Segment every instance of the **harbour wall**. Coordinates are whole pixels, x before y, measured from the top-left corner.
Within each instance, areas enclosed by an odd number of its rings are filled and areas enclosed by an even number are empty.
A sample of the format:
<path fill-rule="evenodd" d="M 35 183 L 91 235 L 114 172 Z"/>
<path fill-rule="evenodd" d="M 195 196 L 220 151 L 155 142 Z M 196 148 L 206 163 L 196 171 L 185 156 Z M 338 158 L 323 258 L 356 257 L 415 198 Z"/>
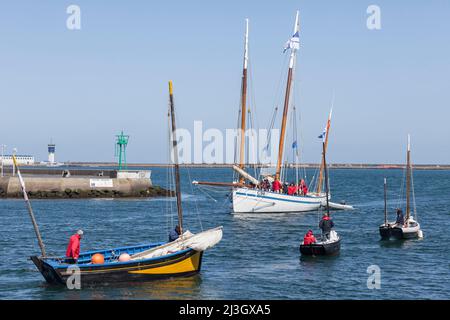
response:
<path fill-rule="evenodd" d="M 173 196 L 173 191 L 166 190 L 158 186 L 153 186 L 150 179 L 111 178 L 107 177 L 89 176 L 73 176 L 69 177 L 53 176 L 42 176 L 30 175 L 28 176 L 23 176 L 27 192 L 30 198 L 40 199 L 53 198 L 127 198 L 150 197 Z M 21 198 L 23 197 L 18 176 L 10 176 L 8 177 L 0 177 L 0 198 Z"/>

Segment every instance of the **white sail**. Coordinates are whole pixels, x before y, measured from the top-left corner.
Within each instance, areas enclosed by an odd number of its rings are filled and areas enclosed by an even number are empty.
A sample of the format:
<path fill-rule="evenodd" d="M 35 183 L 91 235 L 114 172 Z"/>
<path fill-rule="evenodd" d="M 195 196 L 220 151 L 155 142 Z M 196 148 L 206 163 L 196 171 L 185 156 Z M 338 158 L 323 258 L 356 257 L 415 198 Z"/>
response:
<path fill-rule="evenodd" d="M 241 176 L 250 181 L 256 185 L 260 184 L 259 183 L 259 181 L 255 178 L 253 177 L 242 169 L 235 165 L 233 165 L 233 169 L 238 172 Z"/>
<path fill-rule="evenodd" d="M 142 252 L 134 255 L 131 258 L 131 260 L 148 259 L 162 256 L 177 252 L 189 248 L 201 252 L 206 250 L 216 245 L 222 238 L 223 232 L 222 227 L 218 227 L 213 229 L 207 230 L 196 234 L 192 234 L 191 232 L 187 231 L 180 237 L 174 241 Z"/>

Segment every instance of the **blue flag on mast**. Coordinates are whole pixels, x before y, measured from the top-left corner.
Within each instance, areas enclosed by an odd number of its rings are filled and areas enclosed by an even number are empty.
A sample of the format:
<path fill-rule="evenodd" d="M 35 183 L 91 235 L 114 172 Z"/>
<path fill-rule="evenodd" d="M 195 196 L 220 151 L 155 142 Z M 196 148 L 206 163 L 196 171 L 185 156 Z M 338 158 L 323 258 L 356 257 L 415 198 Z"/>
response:
<path fill-rule="evenodd" d="M 325 141 L 326 136 L 327 128 L 325 127 L 321 135 L 318 136 L 319 139 L 323 139 L 322 140 L 324 143 Z"/>

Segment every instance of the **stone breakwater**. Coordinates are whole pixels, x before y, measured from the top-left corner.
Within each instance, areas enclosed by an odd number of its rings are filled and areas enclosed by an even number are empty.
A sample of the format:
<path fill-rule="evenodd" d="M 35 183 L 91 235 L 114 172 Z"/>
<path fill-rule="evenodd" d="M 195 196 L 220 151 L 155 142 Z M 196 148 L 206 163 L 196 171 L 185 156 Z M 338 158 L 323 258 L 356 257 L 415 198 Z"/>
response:
<path fill-rule="evenodd" d="M 23 176 L 29 197 L 33 199 L 84 198 L 130 198 L 175 196 L 174 191 L 168 190 L 151 184 L 151 180 L 147 179 L 112 178 L 94 177 L 81 177 L 31 176 Z M 18 177 L 0 177 L 0 198 L 22 198 L 22 194 Z"/>

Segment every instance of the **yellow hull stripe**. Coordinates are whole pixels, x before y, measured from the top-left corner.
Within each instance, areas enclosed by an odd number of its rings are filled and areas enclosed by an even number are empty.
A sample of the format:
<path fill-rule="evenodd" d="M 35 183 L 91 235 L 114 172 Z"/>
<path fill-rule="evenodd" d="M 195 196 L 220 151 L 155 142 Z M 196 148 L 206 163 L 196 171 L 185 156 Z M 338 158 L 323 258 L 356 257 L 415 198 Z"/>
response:
<path fill-rule="evenodd" d="M 164 266 L 151 268 L 142 270 L 135 271 L 131 271 L 128 273 L 135 274 L 175 274 L 188 272 L 197 271 L 199 267 L 201 253 L 197 251 L 197 253 L 183 260 L 176 263 Z"/>

